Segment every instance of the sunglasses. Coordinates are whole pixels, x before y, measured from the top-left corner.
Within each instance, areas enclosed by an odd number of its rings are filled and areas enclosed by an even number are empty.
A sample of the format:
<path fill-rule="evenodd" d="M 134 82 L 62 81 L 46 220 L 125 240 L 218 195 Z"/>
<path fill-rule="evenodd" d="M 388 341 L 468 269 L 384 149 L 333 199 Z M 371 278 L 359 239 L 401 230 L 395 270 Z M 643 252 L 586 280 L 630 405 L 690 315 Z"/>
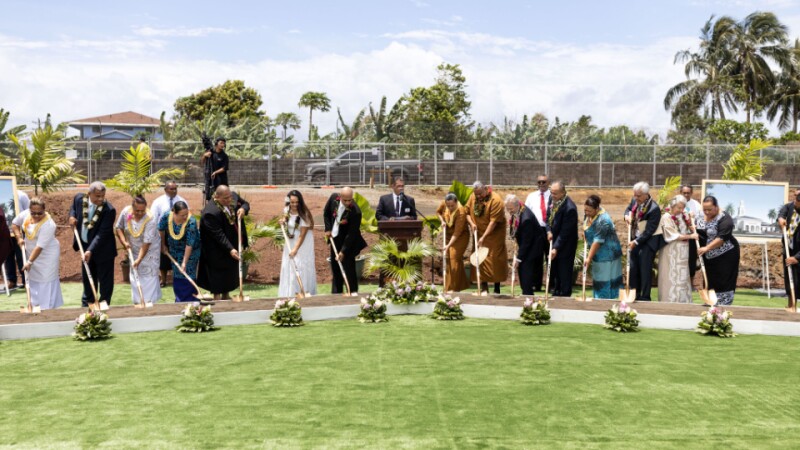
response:
<path fill-rule="evenodd" d="M 539 180 L 538 179 L 537 184 L 546 184 L 549 182 L 546 180 Z"/>

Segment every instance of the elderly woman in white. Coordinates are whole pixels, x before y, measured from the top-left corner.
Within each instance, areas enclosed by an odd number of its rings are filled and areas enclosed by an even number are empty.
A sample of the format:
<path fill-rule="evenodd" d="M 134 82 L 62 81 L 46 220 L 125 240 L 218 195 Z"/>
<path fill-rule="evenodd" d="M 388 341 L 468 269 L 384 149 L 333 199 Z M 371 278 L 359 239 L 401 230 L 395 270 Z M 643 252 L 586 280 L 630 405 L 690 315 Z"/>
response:
<path fill-rule="evenodd" d="M 132 299 L 134 304 L 139 304 L 141 300 L 132 270 L 137 269 L 145 302 L 156 302 L 161 299 L 159 276 L 161 241 L 158 226 L 152 214 L 147 208 L 147 202 L 142 196 L 134 197 L 132 205 L 125 207 L 122 211 L 116 223 L 116 234 L 126 250 L 132 250 L 134 260 L 131 263 L 131 269 Z"/>
<path fill-rule="evenodd" d="M 685 212 L 686 200 L 683 196 L 678 195 L 669 202 L 669 210 L 663 214 L 661 221 L 662 234 L 666 245 L 660 250 L 658 270 L 658 289 L 659 302 L 692 303 L 690 268 L 690 242 L 698 237 L 694 232 L 691 217 Z"/>
<path fill-rule="evenodd" d="M 32 198 L 30 202 L 30 207 L 15 218 L 12 223 L 13 232 L 20 247 L 25 249 L 27 256 L 27 262 L 22 269 L 27 272 L 27 279 L 31 295 L 31 303 L 35 306 L 39 306 L 42 310 L 58 308 L 64 304 L 59 279 L 60 257 L 60 245 L 55 236 L 56 224 L 45 210 L 45 202 L 38 198 Z"/>

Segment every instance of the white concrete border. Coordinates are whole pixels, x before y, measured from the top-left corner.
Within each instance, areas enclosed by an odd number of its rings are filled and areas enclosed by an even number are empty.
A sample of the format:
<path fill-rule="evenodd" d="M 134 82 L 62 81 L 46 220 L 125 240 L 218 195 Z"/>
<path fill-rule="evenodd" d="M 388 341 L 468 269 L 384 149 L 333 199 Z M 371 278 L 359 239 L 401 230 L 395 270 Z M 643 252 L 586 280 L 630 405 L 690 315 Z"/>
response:
<path fill-rule="evenodd" d="M 0 340 L 9 340 L 71 336 L 73 331 L 74 321 L 19 324 L 0 325 Z M 180 323 L 180 315 L 136 317 L 112 319 L 112 330 L 114 334 L 153 331 L 174 330 Z M 781 336 L 800 336 L 800 324 L 792 322 L 732 319 L 735 332 L 741 334 L 759 334 Z M 639 314 L 640 328 L 679 330 L 694 330 L 701 317 L 645 314 Z M 260 324 L 268 324 L 273 310 L 255 310 L 251 311 L 219 312 L 214 313 L 216 326 L 224 326 Z M 303 308 L 303 321 L 338 320 L 355 318 L 359 312 L 360 304 Z M 462 308 L 466 317 L 475 318 L 503 320 L 518 320 L 522 307 L 463 304 Z M 597 311 L 562 309 L 551 309 L 551 321 L 555 322 L 603 325 L 605 311 Z M 420 303 L 413 305 L 388 304 L 387 315 L 424 315 L 432 313 L 435 303 Z"/>

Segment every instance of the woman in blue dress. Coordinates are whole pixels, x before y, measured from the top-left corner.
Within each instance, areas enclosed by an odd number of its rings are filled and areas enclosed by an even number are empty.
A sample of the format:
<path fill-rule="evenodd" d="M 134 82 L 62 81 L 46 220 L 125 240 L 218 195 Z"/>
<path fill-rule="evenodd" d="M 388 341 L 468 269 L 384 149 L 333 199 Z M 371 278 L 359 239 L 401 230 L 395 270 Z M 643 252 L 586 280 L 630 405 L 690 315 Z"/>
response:
<path fill-rule="evenodd" d="M 601 200 L 597 195 L 591 195 L 586 200 L 584 206 L 585 215 L 583 228 L 586 241 L 590 249 L 584 263 L 587 267 L 591 263 L 594 298 L 603 299 L 618 299 L 619 291 L 623 284 L 621 259 L 622 255 L 621 246 L 612 220 L 608 213 L 600 206 Z"/>
<path fill-rule="evenodd" d="M 186 302 L 197 301 L 195 288 L 190 281 L 185 278 L 183 271 L 195 281 L 197 277 L 197 269 L 201 251 L 199 230 L 196 219 L 190 216 L 187 203 L 179 201 L 174 204 L 172 209 L 169 213 L 162 216 L 158 228 L 161 234 L 162 252 L 171 256 L 181 266 L 177 268 L 174 262 L 172 266 L 174 276 L 173 285 L 176 302 Z"/>

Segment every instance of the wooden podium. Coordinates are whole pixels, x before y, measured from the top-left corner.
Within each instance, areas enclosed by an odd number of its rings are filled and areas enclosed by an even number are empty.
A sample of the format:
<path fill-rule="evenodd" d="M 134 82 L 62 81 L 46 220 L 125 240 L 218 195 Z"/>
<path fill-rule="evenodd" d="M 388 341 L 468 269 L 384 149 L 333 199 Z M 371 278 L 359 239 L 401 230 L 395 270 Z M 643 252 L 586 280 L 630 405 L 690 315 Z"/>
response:
<path fill-rule="evenodd" d="M 398 248 L 402 251 L 408 250 L 407 241 L 413 239 L 422 237 L 423 221 L 414 219 L 396 219 L 394 220 L 383 220 L 378 222 L 378 230 L 380 234 L 395 239 L 398 243 Z M 382 272 L 379 276 L 379 286 L 383 288 L 384 282 L 384 278 Z"/>

